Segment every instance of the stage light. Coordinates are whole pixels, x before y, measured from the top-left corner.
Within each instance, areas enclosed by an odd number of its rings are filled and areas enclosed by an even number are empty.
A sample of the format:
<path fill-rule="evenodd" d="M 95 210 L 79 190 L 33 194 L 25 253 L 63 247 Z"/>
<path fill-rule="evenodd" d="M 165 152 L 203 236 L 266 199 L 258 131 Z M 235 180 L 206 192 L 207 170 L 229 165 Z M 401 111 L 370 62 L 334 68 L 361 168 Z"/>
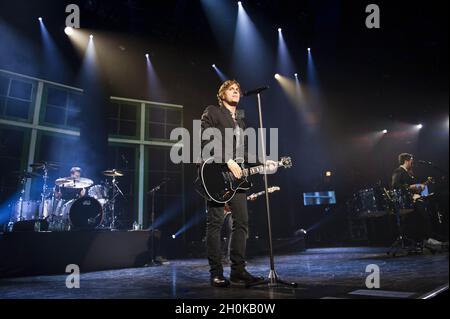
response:
<path fill-rule="evenodd" d="M 418 129 L 422 129 L 423 128 L 423 124 L 419 124 L 416 126 Z"/>
<path fill-rule="evenodd" d="M 311 48 L 306 49 L 309 51 L 307 52 L 311 52 Z"/>
<path fill-rule="evenodd" d="M 327 177 L 331 177 L 332 176 L 332 172 L 331 171 L 327 171 L 326 173 L 325 171 L 325 176 Z"/>
<path fill-rule="evenodd" d="M 69 36 L 73 35 L 74 33 L 74 29 L 71 27 L 66 27 L 64 30 L 65 34 Z"/>
<path fill-rule="evenodd" d="M 275 79 L 279 80 L 281 77 L 278 73 L 274 75 Z"/>
<path fill-rule="evenodd" d="M 240 1 L 238 1 L 238 6 L 242 6 L 242 2 Z"/>
<path fill-rule="evenodd" d="M 43 18 L 41 17 L 38 18 L 39 22 L 43 22 Z"/>
<path fill-rule="evenodd" d="M 91 34 L 89 37 L 91 40 L 95 37 Z"/>
<path fill-rule="evenodd" d="M 172 235 L 172 239 L 176 239 L 176 235 L 174 235 L 176 234 Z"/>
<path fill-rule="evenodd" d="M 213 64 L 212 67 L 221 80 L 223 82 L 229 79 L 229 78 L 223 71 L 218 68 L 216 64 Z"/>
<path fill-rule="evenodd" d="M 282 32 L 282 28 L 278 28 L 278 32 Z"/>
<path fill-rule="evenodd" d="M 383 134 L 387 134 L 388 132 L 388 130 L 386 129 L 382 131 Z"/>
<path fill-rule="evenodd" d="M 301 229 L 297 230 L 294 234 L 296 236 L 301 237 L 305 237 L 307 235 L 307 231 L 303 229 Z"/>
<path fill-rule="evenodd" d="M 146 56 L 145 57 L 148 59 L 149 59 L 150 55 L 148 53 L 144 55 Z"/>
<path fill-rule="evenodd" d="M 298 78 L 298 73 L 295 73 L 294 76 L 296 78 Z"/>

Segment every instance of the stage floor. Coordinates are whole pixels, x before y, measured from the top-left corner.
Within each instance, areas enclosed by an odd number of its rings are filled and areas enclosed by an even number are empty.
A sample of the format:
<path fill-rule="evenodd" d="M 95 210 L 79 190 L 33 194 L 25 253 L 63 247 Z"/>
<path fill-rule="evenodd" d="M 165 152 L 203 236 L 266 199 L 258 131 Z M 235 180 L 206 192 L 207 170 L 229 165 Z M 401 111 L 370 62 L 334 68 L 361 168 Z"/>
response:
<path fill-rule="evenodd" d="M 223 289 L 210 287 L 207 261 L 203 259 L 171 260 L 167 266 L 106 271 L 81 274 L 80 289 L 67 289 L 65 284 L 66 276 L 41 276 L 21 278 L 0 279 L 0 299 L 71 299 L 75 298 L 86 299 L 108 298 L 117 299 L 141 298 L 158 299 L 223 299 L 257 299 L 280 298 L 284 299 L 301 298 L 421 298 L 433 291 L 448 286 L 449 270 L 448 253 L 399 257 L 391 258 L 386 255 L 386 248 L 340 248 L 310 249 L 301 253 L 276 257 L 276 269 L 281 278 L 285 280 L 298 282 L 299 288 L 275 288 L 259 287 L 247 289 L 235 287 Z M 366 267 L 371 264 L 379 265 L 380 271 L 380 289 L 366 289 Z M 248 261 L 248 270 L 255 274 L 268 275 L 268 258 L 255 258 Z M 225 267 L 226 276 L 229 274 L 229 267 Z"/>

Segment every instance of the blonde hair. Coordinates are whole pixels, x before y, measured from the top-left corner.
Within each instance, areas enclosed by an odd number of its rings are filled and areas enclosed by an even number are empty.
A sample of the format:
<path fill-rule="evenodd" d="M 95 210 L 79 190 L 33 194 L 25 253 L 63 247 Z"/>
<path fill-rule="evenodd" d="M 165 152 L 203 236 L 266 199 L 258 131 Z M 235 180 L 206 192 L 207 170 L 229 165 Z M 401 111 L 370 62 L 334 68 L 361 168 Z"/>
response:
<path fill-rule="evenodd" d="M 223 106 L 223 101 L 225 98 L 225 92 L 233 85 L 237 85 L 239 89 L 241 96 L 242 94 L 240 83 L 235 80 L 228 80 L 224 82 L 219 89 L 217 96 L 218 100 L 219 106 Z"/>

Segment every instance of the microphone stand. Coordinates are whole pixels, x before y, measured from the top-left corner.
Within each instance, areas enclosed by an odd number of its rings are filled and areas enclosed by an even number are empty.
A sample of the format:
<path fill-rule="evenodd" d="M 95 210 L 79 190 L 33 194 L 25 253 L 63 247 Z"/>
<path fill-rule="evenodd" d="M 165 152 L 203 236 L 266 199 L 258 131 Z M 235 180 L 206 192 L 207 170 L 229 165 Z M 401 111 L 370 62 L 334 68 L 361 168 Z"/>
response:
<path fill-rule="evenodd" d="M 261 150 L 263 155 L 264 173 L 265 200 L 268 227 L 269 245 L 270 271 L 267 280 L 256 284 L 250 285 L 248 287 L 263 285 L 268 285 L 269 288 L 273 288 L 282 287 L 282 286 L 295 288 L 299 285 L 295 282 L 289 283 L 280 279 L 275 269 L 275 265 L 273 251 L 272 231 L 271 218 L 269 195 L 268 186 L 268 180 L 266 164 L 266 154 L 264 134 L 263 129 L 263 125 L 261 95 L 261 91 L 267 88 L 257 89 L 258 112 L 259 114 L 259 122 L 261 145 Z"/>
<path fill-rule="evenodd" d="M 149 267 L 160 266 L 161 264 L 157 262 L 156 263 L 154 239 L 155 231 L 154 223 L 155 221 L 155 195 L 168 180 L 163 180 L 160 184 L 156 186 L 147 193 L 152 195 L 152 200 L 151 221 L 151 227 L 152 231 L 151 236 L 151 261 L 145 266 Z"/>
<path fill-rule="evenodd" d="M 112 216 L 112 220 L 110 225 L 110 229 L 112 230 L 116 230 L 116 224 L 117 216 L 115 211 L 116 207 L 116 198 L 117 198 L 119 194 L 124 198 L 126 198 L 121 189 L 119 188 L 118 183 L 116 180 L 116 179 L 115 175 L 112 180 L 113 194 L 112 200 L 110 201 L 111 203 Z"/>
<path fill-rule="evenodd" d="M 448 171 L 447 171 L 444 169 L 438 166 L 431 162 L 425 161 L 419 161 L 420 164 L 423 164 L 428 166 L 440 172 L 446 176 L 448 176 Z"/>

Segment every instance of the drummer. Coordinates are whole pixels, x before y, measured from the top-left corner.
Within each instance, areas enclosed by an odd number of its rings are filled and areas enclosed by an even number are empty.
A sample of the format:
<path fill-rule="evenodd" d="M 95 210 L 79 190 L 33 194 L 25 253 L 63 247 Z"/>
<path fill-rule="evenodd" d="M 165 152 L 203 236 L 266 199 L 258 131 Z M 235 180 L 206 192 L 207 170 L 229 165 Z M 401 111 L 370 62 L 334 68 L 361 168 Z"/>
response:
<path fill-rule="evenodd" d="M 60 187 L 56 186 L 55 193 L 55 197 L 58 199 L 73 199 L 81 197 L 84 197 L 86 194 L 86 189 L 84 188 L 80 189 L 67 187 Z M 77 180 L 81 178 L 82 170 L 80 167 L 72 167 L 70 170 L 70 179 L 74 179 Z"/>

